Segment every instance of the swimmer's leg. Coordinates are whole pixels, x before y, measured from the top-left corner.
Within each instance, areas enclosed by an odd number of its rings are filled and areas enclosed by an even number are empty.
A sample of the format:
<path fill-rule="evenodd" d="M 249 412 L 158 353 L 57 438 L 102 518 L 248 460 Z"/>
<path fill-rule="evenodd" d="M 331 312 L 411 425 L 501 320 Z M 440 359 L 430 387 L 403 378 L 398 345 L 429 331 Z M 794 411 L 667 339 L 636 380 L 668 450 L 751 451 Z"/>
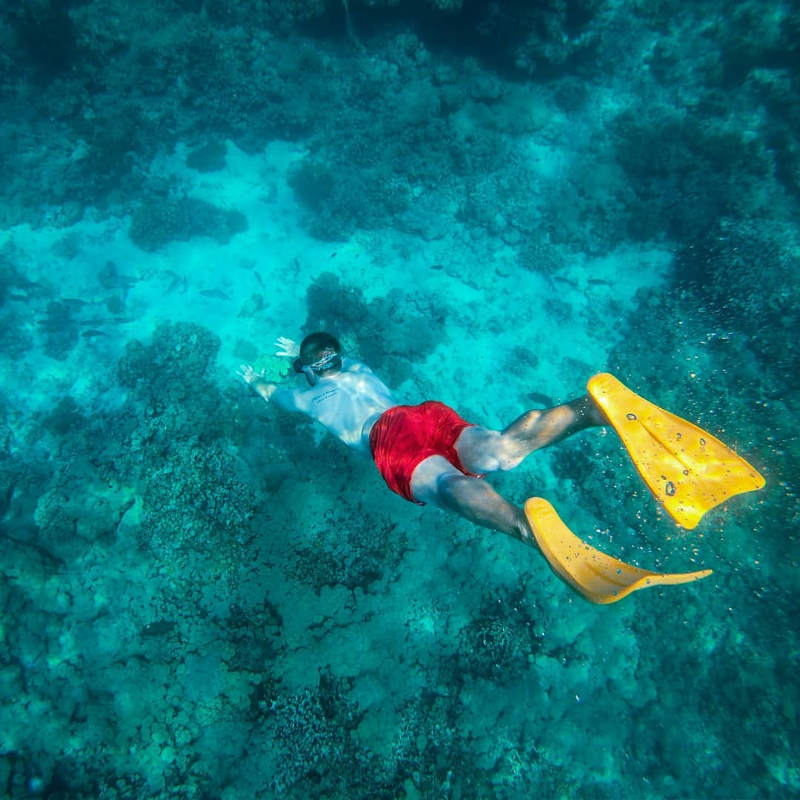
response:
<path fill-rule="evenodd" d="M 588 394 L 567 403 L 547 409 L 528 410 L 500 432 L 477 426 L 471 426 L 463 430 L 454 444 L 463 465 L 469 472 L 482 473 L 513 469 L 529 454 L 589 427 L 607 424 L 607 418 Z"/>
<path fill-rule="evenodd" d="M 507 502 L 486 481 L 462 474 L 441 456 L 432 456 L 420 463 L 412 475 L 411 486 L 415 499 L 453 511 L 473 523 L 509 534 L 524 542 L 538 547 L 558 576 L 591 602 L 604 604 L 616 602 L 636 590 L 650 586 L 683 583 L 700 579 L 710 574 L 710 569 L 689 573 L 667 574 L 645 570 L 607 555 L 578 538 L 565 526 L 549 503 L 541 498 L 531 498 L 526 502 L 524 511 Z"/>
<path fill-rule="evenodd" d="M 535 544 L 526 516 L 522 509 L 508 502 L 501 496 L 484 480 L 463 474 L 442 456 L 435 455 L 427 458 L 416 467 L 411 477 L 411 488 L 414 498 L 424 503 L 429 503 L 454 512 L 475 524 L 508 534 L 526 543 Z"/>

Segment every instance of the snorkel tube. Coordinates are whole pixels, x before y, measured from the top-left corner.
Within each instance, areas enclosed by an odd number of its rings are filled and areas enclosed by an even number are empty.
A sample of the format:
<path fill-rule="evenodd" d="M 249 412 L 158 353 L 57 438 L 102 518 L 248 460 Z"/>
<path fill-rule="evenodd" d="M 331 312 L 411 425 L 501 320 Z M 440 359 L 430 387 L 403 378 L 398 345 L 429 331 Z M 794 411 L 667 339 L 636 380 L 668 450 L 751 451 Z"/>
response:
<path fill-rule="evenodd" d="M 305 375 L 310 386 L 313 387 L 319 382 L 320 373 L 332 367 L 338 366 L 341 362 L 341 356 L 335 349 L 325 349 L 319 354 L 319 358 L 314 362 L 310 364 L 304 364 L 301 358 L 297 358 L 293 363 L 293 367 L 296 373 L 301 373 Z"/>
<path fill-rule="evenodd" d="M 319 376 L 314 372 L 311 366 L 307 365 L 303 365 L 299 358 L 293 362 L 293 366 L 296 373 L 300 374 L 301 373 L 305 375 L 308 382 L 311 387 L 315 386 L 319 380 Z"/>

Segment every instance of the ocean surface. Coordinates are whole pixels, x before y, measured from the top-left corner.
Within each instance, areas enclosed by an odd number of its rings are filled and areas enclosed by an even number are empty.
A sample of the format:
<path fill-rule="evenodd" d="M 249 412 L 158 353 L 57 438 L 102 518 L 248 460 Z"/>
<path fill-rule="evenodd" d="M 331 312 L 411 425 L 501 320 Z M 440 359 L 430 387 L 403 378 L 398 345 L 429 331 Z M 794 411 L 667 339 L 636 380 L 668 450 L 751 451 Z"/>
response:
<path fill-rule="evenodd" d="M 0 797 L 69 800 L 308 798 L 466 800 L 473 798 L 799 798 L 800 343 L 800 11 L 794 2 L 438 0 L 25 0 L 0 7 Z M 319 330 L 339 336 L 348 357 L 369 365 L 405 404 L 439 399 L 471 422 L 500 430 L 525 411 L 580 397 L 593 373 L 610 371 L 640 394 L 724 440 L 763 474 L 767 486 L 713 509 L 691 532 L 677 526 L 648 491 L 612 427 L 588 429 L 486 479 L 513 504 L 544 496 L 576 534 L 608 554 L 656 571 L 714 570 L 704 581 L 640 591 L 612 605 L 590 604 L 555 575 L 536 548 L 389 492 L 374 464 L 305 418 L 268 405 L 235 374 L 244 362 L 285 387 L 305 385 L 273 343 Z"/>

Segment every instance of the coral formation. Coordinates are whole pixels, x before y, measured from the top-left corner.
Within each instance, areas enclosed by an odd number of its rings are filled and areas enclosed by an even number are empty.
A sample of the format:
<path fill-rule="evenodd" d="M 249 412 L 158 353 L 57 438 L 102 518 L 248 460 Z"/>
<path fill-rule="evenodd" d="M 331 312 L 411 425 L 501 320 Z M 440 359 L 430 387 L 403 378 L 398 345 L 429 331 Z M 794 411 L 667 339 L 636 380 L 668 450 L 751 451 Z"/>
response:
<path fill-rule="evenodd" d="M 5 189 L 0 221 L 0 794 L 18 798 L 200 798 L 788 797 L 800 794 L 796 615 L 798 546 L 798 205 L 800 201 L 800 13 L 789 3 L 401 0 L 171 0 L 32 0 L 0 7 L 1 156 Z M 519 470 L 490 479 L 511 500 L 546 495 L 589 542 L 624 559 L 666 570 L 712 566 L 712 578 L 669 594 L 652 590 L 609 609 L 589 607 L 553 577 L 535 550 L 388 494 L 373 463 L 300 418 L 279 413 L 234 377 L 242 361 L 287 387 L 305 384 L 271 342 L 329 328 L 406 403 L 442 398 L 470 420 L 501 430 L 526 408 L 550 406 L 576 396 L 592 372 L 609 369 L 647 397 L 718 434 L 765 472 L 767 491 L 730 501 L 691 534 L 675 528 L 645 490 L 617 438 L 594 429 L 532 456 Z"/>

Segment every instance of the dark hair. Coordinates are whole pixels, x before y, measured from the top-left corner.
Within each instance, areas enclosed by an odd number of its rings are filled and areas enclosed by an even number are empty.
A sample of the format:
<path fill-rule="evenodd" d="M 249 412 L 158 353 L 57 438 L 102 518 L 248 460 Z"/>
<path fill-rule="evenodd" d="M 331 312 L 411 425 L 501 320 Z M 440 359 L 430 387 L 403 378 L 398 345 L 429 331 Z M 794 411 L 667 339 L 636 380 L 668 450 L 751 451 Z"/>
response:
<path fill-rule="evenodd" d="M 338 340 L 330 334 L 325 332 L 315 332 L 305 337 L 300 345 L 299 356 L 294 363 L 295 372 L 302 372 L 304 367 L 310 367 L 316 372 L 323 372 L 329 369 L 340 369 L 342 364 L 342 349 Z M 315 366 L 321 361 L 325 362 L 323 366 Z"/>

